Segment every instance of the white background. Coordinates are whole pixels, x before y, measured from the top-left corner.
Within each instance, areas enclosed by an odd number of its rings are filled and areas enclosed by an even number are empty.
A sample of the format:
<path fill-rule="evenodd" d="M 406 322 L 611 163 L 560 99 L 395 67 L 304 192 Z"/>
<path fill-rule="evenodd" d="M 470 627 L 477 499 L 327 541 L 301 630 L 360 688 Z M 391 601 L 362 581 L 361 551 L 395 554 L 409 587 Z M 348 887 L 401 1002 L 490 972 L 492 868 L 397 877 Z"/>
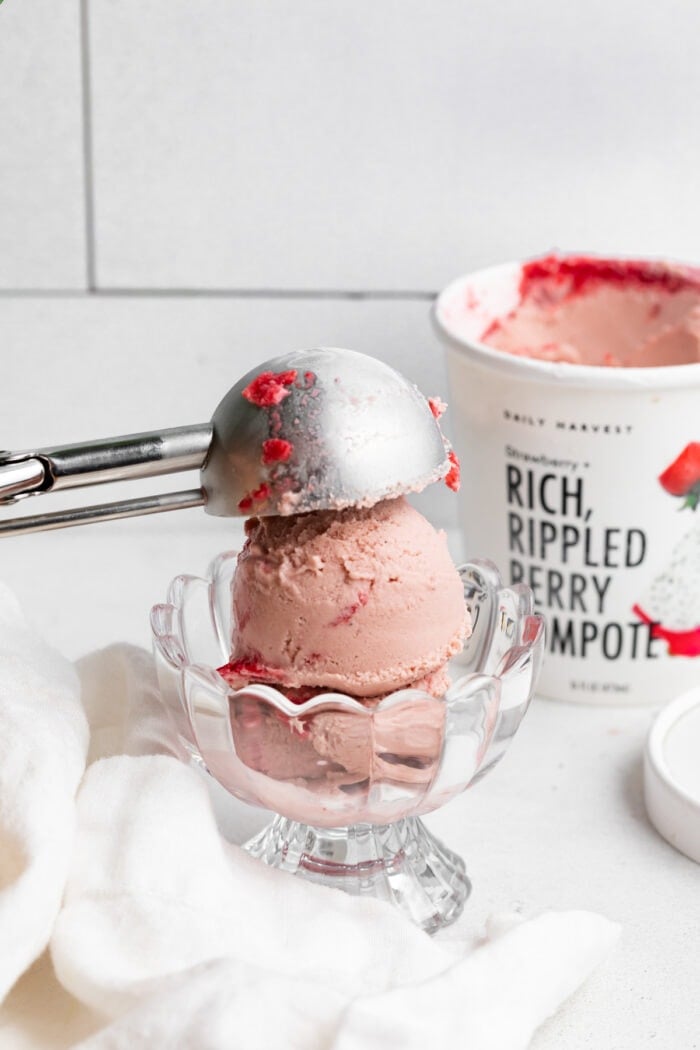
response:
<path fill-rule="evenodd" d="M 208 418 L 222 394 L 255 362 L 304 345 L 347 345 L 387 359 L 430 393 L 445 390 L 442 357 L 428 320 L 430 298 L 459 272 L 552 249 L 607 251 L 697 259 L 700 227 L 697 191 L 700 162 L 700 6 L 693 0 L 530 0 L 171 0 L 5 0 L 0 6 L 0 357 L 0 447 L 14 448 L 169 426 Z M 427 505 L 435 522 L 456 525 L 454 501 L 441 492 Z"/>
<path fill-rule="evenodd" d="M 0 447 L 12 449 L 203 421 L 239 375 L 263 358 L 308 345 L 346 345 L 390 360 L 430 393 L 445 392 L 442 357 L 427 320 L 431 296 L 459 272 L 553 248 L 661 255 L 699 261 L 700 7 L 696 0 L 285 0 L 3 0 L 0 12 Z M 546 704 L 536 708 L 494 780 L 437 816 L 434 827 L 467 856 L 476 887 L 469 924 L 502 907 L 590 906 L 624 922 L 624 945 L 609 967 L 538 1038 L 537 1047 L 561 1050 L 687 1050 L 698 1035 L 698 869 L 661 842 L 644 819 L 638 769 L 650 712 L 603 712 Z M 41 631 L 71 657 L 121 637 L 148 645 L 147 611 L 177 571 L 202 571 L 211 555 L 238 542 L 238 528 L 193 511 L 132 523 L 0 541 L 0 575 L 14 587 Z M 455 501 L 442 491 L 428 494 L 422 505 L 436 523 L 455 527 Z M 35 1015 L 35 1030 L 1 1046 L 42 1046 L 48 1022 Z M 0 1041 L 13 1028 L 26 986 L 0 1014 Z"/>

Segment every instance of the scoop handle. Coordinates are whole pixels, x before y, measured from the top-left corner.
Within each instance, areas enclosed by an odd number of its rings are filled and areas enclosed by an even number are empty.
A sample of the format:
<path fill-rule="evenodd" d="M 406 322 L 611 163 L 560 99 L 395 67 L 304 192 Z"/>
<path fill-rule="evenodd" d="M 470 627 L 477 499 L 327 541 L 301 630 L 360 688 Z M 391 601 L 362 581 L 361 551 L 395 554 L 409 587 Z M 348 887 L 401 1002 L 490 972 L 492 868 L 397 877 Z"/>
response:
<path fill-rule="evenodd" d="M 91 506 L 22 517 L 0 523 L 0 538 L 9 535 L 19 535 L 52 530 L 102 521 L 141 516 L 173 510 L 206 505 L 206 497 L 202 488 L 95 505 Z"/>
<path fill-rule="evenodd" d="M 13 492 L 3 491 L 2 476 L 0 472 L 0 500 L 10 495 L 33 494 L 118 481 L 175 473 L 191 469 L 200 469 L 205 461 L 211 442 L 213 430 L 210 423 L 150 432 L 146 432 L 98 440 L 16 453 L 0 452 L 0 471 L 11 466 L 16 472 L 20 463 L 36 470 L 37 476 L 22 490 L 13 485 Z M 43 474 L 39 475 L 39 466 L 43 467 Z"/>
<path fill-rule="evenodd" d="M 23 497 L 68 489 L 169 474 L 203 468 L 210 447 L 213 430 L 209 423 L 73 444 L 21 452 L 0 452 L 0 505 L 12 503 Z M 92 521 L 137 516 L 205 504 L 206 498 L 202 488 L 18 518 L 0 523 L 0 535 L 27 533 L 88 523 Z"/>

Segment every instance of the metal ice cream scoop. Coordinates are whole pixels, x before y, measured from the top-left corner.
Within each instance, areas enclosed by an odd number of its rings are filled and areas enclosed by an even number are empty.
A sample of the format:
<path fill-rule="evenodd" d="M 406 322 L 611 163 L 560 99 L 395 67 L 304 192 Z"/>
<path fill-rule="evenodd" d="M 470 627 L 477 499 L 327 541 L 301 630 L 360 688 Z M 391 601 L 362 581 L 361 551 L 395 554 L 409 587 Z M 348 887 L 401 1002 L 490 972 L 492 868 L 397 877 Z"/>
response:
<path fill-rule="evenodd" d="M 417 388 L 392 368 L 377 359 L 345 349 L 323 348 L 290 353 L 267 361 L 243 377 L 223 398 L 209 423 L 33 451 L 0 452 L 0 507 L 25 497 L 110 482 L 174 473 L 200 468 L 201 488 L 0 521 L 0 535 L 32 532 L 202 505 L 210 515 L 224 516 L 289 514 L 372 504 L 386 498 L 421 489 L 445 475 L 450 467 L 445 440 L 427 401 Z"/>

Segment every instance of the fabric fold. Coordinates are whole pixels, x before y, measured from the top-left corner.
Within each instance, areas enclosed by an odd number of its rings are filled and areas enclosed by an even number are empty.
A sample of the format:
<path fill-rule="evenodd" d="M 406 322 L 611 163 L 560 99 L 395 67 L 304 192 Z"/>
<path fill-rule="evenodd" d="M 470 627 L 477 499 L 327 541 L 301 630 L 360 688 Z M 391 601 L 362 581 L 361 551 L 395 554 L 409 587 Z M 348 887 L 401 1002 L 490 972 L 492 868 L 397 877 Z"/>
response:
<path fill-rule="evenodd" d="M 460 1045 L 473 1050 L 525 1050 L 534 1033 L 610 954 L 620 935 L 620 926 L 597 914 L 583 911 L 547 912 L 515 926 L 478 948 L 444 974 L 419 984 L 397 988 L 383 994 L 358 999 L 350 1007 L 337 1039 L 332 1043 L 332 1050 L 424 1050 L 425 1046 L 452 1047 Z"/>
<path fill-rule="evenodd" d="M 118 757 L 100 760 L 87 771 L 78 798 L 79 830 L 64 905 L 55 927 L 51 948 L 57 975 L 69 991 L 90 1006 L 114 1017 L 140 997 L 142 984 L 222 955 L 287 976 L 319 980 L 322 985 L 360 995 L 414 978 L 430 976 L 451 965 L 452 955 L 382 902 L 353 897 L 299 880 L 263 865 L 220 837 L 201 776 L 168 756 Z"/>
<path fill-rule="evenodd" d="M 71 664 L 45 644 L 28 625 L 13 594 L 0 584 L 0 946 L 0 1002 L 18 978 L 41 953 L 48 942 L 59 907 L 71 857 L 75 827 L 75 794 L 83 772 L 88 741 L 88 727 L 80 702 L 78 679 Z"/>
<path fill-rule="evenodd" d="M 246 966 L 230 959 L 219 959 L 204 963 L 158 982 L 151 994 L 146 993 L 133 1009 L 105 1028 L 78 1044 L 73 1050 L 132 1050 L 139 1047 L 166 1047 L 171 1050 L 327 1050 L 331 1046 L 349 999 L 344 993 L 307 981 L 277 975 Z"/>
<path fill-rule="evenodd" d="M 381 1050 L 468 1045 L 471 1050 L 523 1050 L 534 1032 L 605 958 L 620 933 L 615 923 L 585 912 L 546 913 L 530 921 L 495 920 L 484 944 L 474 950 L 428 937 L 387 905 L 305 882 L 259 863 L 221 836 L 202 774 L 184 763 L 182 748 L 162 710 L 151 655 L 131 646 L 116 645 L 79 661 L 83 702 L 90 726 L 89 767 L 84 773 L 89 733 L 74 669 L 40 641 L 27 626 L 13 597 L 0 588 L 0 941 L 0 997 L 49 941 L 56 977 L 77 1000 L 104 1020 L 104 1027 L 80 1044 L 81 1050 L 125 1050 L 164 1045 L 173 1050 Z"/>

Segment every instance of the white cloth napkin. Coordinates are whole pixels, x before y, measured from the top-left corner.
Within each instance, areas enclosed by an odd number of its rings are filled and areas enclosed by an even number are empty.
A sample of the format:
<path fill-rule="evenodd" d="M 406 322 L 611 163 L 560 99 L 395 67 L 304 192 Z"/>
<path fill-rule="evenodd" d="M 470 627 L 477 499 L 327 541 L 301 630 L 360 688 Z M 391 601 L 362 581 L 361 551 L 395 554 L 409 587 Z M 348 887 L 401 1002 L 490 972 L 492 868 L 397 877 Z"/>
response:
<path fill-rule="evenodd" d="M 520 1050 L 528 1044 L 535 1029 L 582 982 L 616 940 L 616 930 L 606 919 L 583 912 L 549 913 L 517 926 L 495 942 L 480 948 L 439 976 L 418 984 L 411 983 L 377 995 L 353 997 L 351 992 L 326 987 L 321 980 L 281 977 L 273 972 L 243 966 L 231 959 L 217 959 L 162 980 L 157 990 L 113 1024 L 80 1044 L 81 1050 L 133 1050 L 147 1035 L 153 1046 L 166 1046 L 171 1050 L 229 1050 L 240 1047 L 257 1050 L 281 1047 L 308 1050 L 449 1050 L 460 1046 L 472 1050 Z"/>
<path fill-rule="evenodd" d="M 612 948 L 619 927 L 599 916 L 581 912 L 550 913 L 491 933 L 483 945 L 461 956 L 421 932 L 386 904 L 354 898 L 272 871 L 221 838 L 202 776 L 179 760 L 159 718 L 155 677 L 148 653 L 118 645 L 80 662 L 84 708 L 91 726 L 90 764 L 74 800 L 88 739 L 71 668 L 31 639 L 9 594 L 0 590 L 0 688 L 3 702 L 0 708 L 0 945 L 13 944 L 13 951 L 0 953 L 3 992 L 40 951 L 55 920 L 50 946 L 57 977 L 73 996 L 104 1018 L 105 1027 L 79 1045 L 92 1050 L 149 1047 L 237 1050 L 353 1050 L 469 1046 L 471 1050 L 513 1050 L 527 1046 L 534 1029 L 568 997 Z"/>
<path fill-rule="evenodd" d="M 0 1001 L 47 944 L 60 904 L 72 851 L 75 822 L 74 796 L 83 772 L 88 739 L 87 722 L 80 705 L 78 680 L 72 665 L 40 641 L 25 620 L 14 596 L 0 583 Z"/>

